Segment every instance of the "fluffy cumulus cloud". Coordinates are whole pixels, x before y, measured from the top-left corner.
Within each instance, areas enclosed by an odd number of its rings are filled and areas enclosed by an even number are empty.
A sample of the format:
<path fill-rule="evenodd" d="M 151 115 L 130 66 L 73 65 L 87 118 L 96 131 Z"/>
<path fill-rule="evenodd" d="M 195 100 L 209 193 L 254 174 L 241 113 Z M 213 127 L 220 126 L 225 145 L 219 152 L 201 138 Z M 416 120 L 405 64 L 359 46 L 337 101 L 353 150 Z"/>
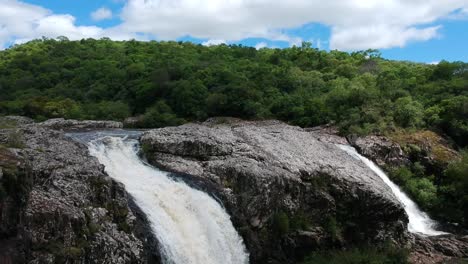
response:
<path fill-rule="evenodd" d="M 140 36 L 164 40 L 175 39 L 186 36 L 210 40 L 203 44 L 210 45 L 237 41 L 247 38 L 260 38 L 288 42 L 292 45 L 300 45 L 302 39 L 288 34 L 286 29 L 296 28 L 309 23 L 320 23 L 331 28 L 331 37 L 327 42 L 331 49 L 350 50 L 377 48 L 402 47 L 413 41 L 424 41 L 438 37 L 441 27 L 438 23 L 439 19 L 448 17 L 455 12 L 464 13 L 468 8 L 468 0 L 330 0 L 326 1 L 318 0 L 178 0 L 116 0 L 124 3 L 120 14 L 121 24 L 112 28 L 101 28 L 94 26 L 77 26 L 73 16 L 64 14 L 54 14 L 50 11 L 41 7 L 23 3 L 18 0 L 0 0 L 0 45 L 19 39 L 27 39 L 44 36 L 53 37 L 57 35 L 65 35 L 72 39 L 107 36 L 116 39 L 134 38 Z M 106 18 L 113 15 L 97 10 L 95 15 L 97 20 Z M 302 36 L 307 40 L 313 36 Z"/>
<path fill-rule="evenodd" d="M 116 39 L 122 39 L 137 38 L 137 35 L 130 32 L 123 31 L 118 27 L 105 29 L 95 26 L 77 26 L 75 17 L 69 14 L 54 14 L 52 11 L 36 5 L 29 4 L 15 0 L 0 0 L 0 48 L 4 48 L 11 44 L 16 44 L 25 42 L 37 38 L 46 37 L 55 38 L 59 36 L 65 36 L 73 40 L 85 38 L 99 38 L 107 36 Z"/>
<path fill-rule="evenodd" d="M 102 7 L 98 9 L 91 13 L 91 18 L 95 21 L 99 21 L 112 18 L 112 14 L 113 15 L 111 10 L 105 7 Z"/>
<path fill-rule="evenodd" d="M 173 39 L 187 35 L 199 38 L 210 39 L 223 39 L 229 41 L 236 41 L 246 38 L 253 37 L 287 41 L 293 45 L 301 42 L 297 38 L 293 38 L 283 33 L 282 29 L 294 28 L 309 23 L 321 23 L 331 27 L 330 49 L 351 50 L 373 48 L 380 48 L 401 47 L 412 41 L 423 41 L 437 37 L 440 29 L 439 25 L 431 26 L 427 25 L 447 16 L 455 10 L 467 8 L 468 4 L 466 0 L 355 0 L 331 0 L 327 1 L 317 0 L 206 0 L 128 0 L 122 12 L 123 26 L 130 31 L 137 31 L 149 33 L 160 39 Z"/>
<path fill-rule="evenodd" d="M 367 26 L 352 28 L 346 28 L 336 27 L 333 29 L 331 38 L 332 48 L 342 50 L 355 50 L 371 48 L 372 49 L 399 47 L 404 47 L 408 42 L 415 41 L 425 41 L 437 37 L 440 26 L 427 27 L 420 29 L 414 27 L 404 28 L 388 25 L 377 25 L 373 26 Z"/>

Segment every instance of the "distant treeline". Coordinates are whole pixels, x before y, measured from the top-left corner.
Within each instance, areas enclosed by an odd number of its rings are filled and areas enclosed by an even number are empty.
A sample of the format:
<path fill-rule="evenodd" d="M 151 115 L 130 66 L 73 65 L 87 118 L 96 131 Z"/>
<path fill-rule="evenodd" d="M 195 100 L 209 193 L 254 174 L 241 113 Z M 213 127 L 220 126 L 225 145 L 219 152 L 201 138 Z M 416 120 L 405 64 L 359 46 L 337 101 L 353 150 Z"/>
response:
<path fill-rule="evenodd" d="M 364 134 L 389 131 L 400 128 L 431 129 L 446 135 L 460 147 L 468 146 L 468 64 L 460 62 L 451 63 L 443 61 L 436 65 L 385 60 L 374 50 L 350 53 L 314 49 L 308 42 L 299 47 L 280 49 L 259 49 L 235 45 L 206 46 L 180 42 L 166 42 L 112 41 L 108 39 L 72 41 L 61 38 L 36 40 L 0 52 L 0 110 L 2 114 L 26 115 L 39 120 L 57 117 L 84 119 L 108 119 L 121 120 L 130 116 L 141 116 L 140 126 L 157 127 L 204 119 L 213 116 L 231 116 L 249 119 L 276 118 L 299 126 L 312 126 L 334 123 L 345 133 Z"/>

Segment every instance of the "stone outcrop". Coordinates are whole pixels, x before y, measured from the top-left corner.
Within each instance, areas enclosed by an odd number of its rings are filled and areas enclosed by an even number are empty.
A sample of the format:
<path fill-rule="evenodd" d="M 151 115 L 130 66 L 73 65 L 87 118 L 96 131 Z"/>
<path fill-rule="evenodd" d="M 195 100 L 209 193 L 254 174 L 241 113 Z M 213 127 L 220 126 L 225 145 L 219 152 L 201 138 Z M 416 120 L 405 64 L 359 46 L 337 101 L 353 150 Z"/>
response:
<path fill-rule="evenodd" d="M 381 136 L 371 135 L 362 137 L 354 136 L 348 136 L 348 142 L 352 145 L 363 155 L 371 159 L 379 165 L 389 167 L 396 167 L 407 166 L 413 163 L 417 162 L 423 165 L 426 169 L 426 174 L 442 175 L 443 171 L 451 161 L 460 159 L 460 155 L 451 147 L 449 143 L 440 136 L 431 131 L 418 131 L 405 133 L 401 132 L 395 133 L 388 136 Z"/>
<path fill-rule="evenodd" d="M 357 149 L 359 153 L 371 159 L 380 166 L 390 165 L 391 166 L 399 166 L 408 165 L 410 162 L 408 155 L 404 152 L 400 145 L 394 142 L 387 137 L 371 135 L 370 136 L 364 137 L 349 136 L 348 139 L 349 143 Z"/>
<path fill-rule="evenodd" d="M 19 125 L 23 125 L 30 124 L 34 123 L 34 120 L 30 118 L 22 116 L 6 116 L 4 117 L 0 117 L 0 124 L 2 124 L 2 123 L 7 125 L 9 124 L 17 126 Z"/>
<path fill-rule="evenodd" d="M 94 158 L 89 155 L 86 145 L 73 141 L 60 132 L 50 130 L 40 126 L 30 125 L 14 130 L 14 133 L 20 137 L 23 143 L 21 148 L 0 147 L 0 168 L 1 173 L 0 182 L 0 262 L 5 263 L 144 263 L 157 261 L 157 250 L 147 245 L 147 235 L 137 231 L 147 225 L 144 218 L 138 217 L 138 213 L 130 207 L 130 199 L 122 185 L 114 181 L 104 173 L 103 166 Z"/>
<path fill-rule="evenodd" d="M 410 259 L 412 263 L 443 263 L 452 259 L 468 257 L 466 236 L 421 237 L 407 233 L 407 217 L 401 205 L 383 182 L 363 164 L 337 148 L 335 144 L 346 144 L 348 140 L 339 136 L 333 127 L 302 129 L 276 121 L 248 122 L 235 119 L 212 119 L 207 122 L 152 130 L 141 137 L 142 148 L 150 163 L 169 171 L 192 186 L 203 190 L 220 199 L 232 217 L 233 223 L 243 237 L 251 255 L 251 263 L 293 263 L 312 251 L 355 247 L 370 244 L 376 247 L 390 243 L 403 247 L 413 247 Z M 159 263 L 158 244 L 144 215 L 128 196 L 122 185 L 109 178 L 96 158 L 90 157 L 86 146 L 67 137 L 60 131 L 121 128 L 119 123 L 92 121 L 54 120 L 36 124 L 20 117 L 13 117 L 8 124 L 0 128 L 0 263 Z M 348 138 L 363 154 L 383 164 L 404 164 L 409 158 L 401 153 L 402 148 L 396 143 L 382 137 Z"/>
<path fill-rule="evenodd" d="M 311 132 L 276 121 L 250 122 L 214 119 L 200 124 L 190 124 L 153 130 L 144 134 L 141 139 L 142 145 L 148 159 L 152 164 L 175 173 L 184 178 L 188 175 L 206 183 L 216 186 L 219 191 L 216 196 L 221 198 L 231 215 L 235 225 L 243 237 L 251 255 L 252 263 L 289 263 L 314 250 L 354 246 L 371 243 L 377 246 L 389 242 L 400 245 L 406 245 L 408 239 L 406 230 L 407 218 L 401 205 L 383 182 L 368 168 L 331 143 L 319 140 Z"/>
<path fill-rule="evenodd" d="M 87 120 L 81 121 L 68 119 L 58 118 L 56 119 L 51 119 L 38 124 L 38 126 L 51 129 L 68 131 L 79 130 L 85 130 L 106 129 L 114 129 L 123 128 L 122 122 L 112 121 L 103 121 Z"/>
<path fill-rule="evenodd" d="M 446 235 L 445 236 L 433 237 L 429 237 L 415 236 L 413 249 L 410 258 L 410 262 L 416 264 L 425 264 L 448 263 L 464 263 L 462 262 L 458 262 L 457 259 L 468 259 L 468 236 Z"/>

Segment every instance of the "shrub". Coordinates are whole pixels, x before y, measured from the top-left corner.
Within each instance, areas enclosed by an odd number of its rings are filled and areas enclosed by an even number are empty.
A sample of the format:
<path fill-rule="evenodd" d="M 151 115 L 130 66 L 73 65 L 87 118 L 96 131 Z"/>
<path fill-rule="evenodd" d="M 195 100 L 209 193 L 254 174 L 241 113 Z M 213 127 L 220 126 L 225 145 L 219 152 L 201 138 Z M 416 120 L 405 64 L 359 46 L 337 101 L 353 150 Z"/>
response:
<path fill-rule="evenodd" d="M 462 160 L 454 162 L 450 164 L 444 173 L 444 177 L 441 188 L 441 192 L 442 196 L 440 209 L 444 214 L 449 216 L 466 227 L 468 227 L 468 151 L 462 152 Z"/>
<path fill-rule="evenodd" d="M 166 103 L 162 101 L 158 101 L 156 105 L 148 109 L 143 116 L 141 122 L 140 127 L 151 128 L 155 128 L 169 126 L 174 126 L 182 124 L 184 120 L 177 117 Z"/>
<path fill-rule="evenodd" d="M 342 235 L 342 229 L 339 225 L 335 217 L 334 217 L 331 216 L 326 219 L 324 226 L 325 231 L 329 234 L 333 241 L 336 241 L 341 239 Z"/>
<path fill-rule="evenodd" d="M 389 174 L 390 178 L 398 184 L 409 196 L 413 198 L 418 205 L 426 210 L 432 211 L 437 203 L 439 199 L 438 195 L 437 188 L 433 181 L 433 177 L 429 177 L 424 175 L 424 170 L 419 163 L 415 163 L 411 168 L 405 166 L 391 170 Z"/>
<path fill-rule="evenodd" d="M 288 215 L 283 211 L 280 211 L 276 213 L 273 216 L 272 226 L 273 230 L 277 235 L 282 236 L 290 232 L 290 223 Z"/>
<path fill-rule="evenodd" d="M 408 263 L 408 254 L 407 250 L 397 249 L 392 248 L 379 250 L 370 248 L 371 249 L 356 249 L 345 251 L 341 251 L 319 252 L 313 254 L 306 258 L 302 264 L 404 264 Z"/>

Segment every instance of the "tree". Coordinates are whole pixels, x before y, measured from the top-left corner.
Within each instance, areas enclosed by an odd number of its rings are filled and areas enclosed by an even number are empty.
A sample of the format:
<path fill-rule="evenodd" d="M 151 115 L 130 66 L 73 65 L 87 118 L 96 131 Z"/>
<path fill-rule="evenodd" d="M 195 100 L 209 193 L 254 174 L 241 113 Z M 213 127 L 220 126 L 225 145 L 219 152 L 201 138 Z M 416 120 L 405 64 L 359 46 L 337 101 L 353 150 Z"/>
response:
<path fill-rule="evenodd" d="M 423 107 L 419 102 L 415 101 L 410 97 L 404 97 L 398 99 L 395 103 L 394 120 L 395 118 L 396 123 L 403 127 L 421 127 L 424 123 L 423 119 L 424 115 L 424 111 Z"/>
<path fill-rule="evenodd" d="M 208 94 L 208 90 L 203 84 L 200 80 L 191 81 L 185 80 L 175 82 L 172 86 L 171 99 L 171 105 L 177 115 L 187 118 L 196 119 L 203 119 L 207 117 L 206 110 L 206 101 Z"/>

